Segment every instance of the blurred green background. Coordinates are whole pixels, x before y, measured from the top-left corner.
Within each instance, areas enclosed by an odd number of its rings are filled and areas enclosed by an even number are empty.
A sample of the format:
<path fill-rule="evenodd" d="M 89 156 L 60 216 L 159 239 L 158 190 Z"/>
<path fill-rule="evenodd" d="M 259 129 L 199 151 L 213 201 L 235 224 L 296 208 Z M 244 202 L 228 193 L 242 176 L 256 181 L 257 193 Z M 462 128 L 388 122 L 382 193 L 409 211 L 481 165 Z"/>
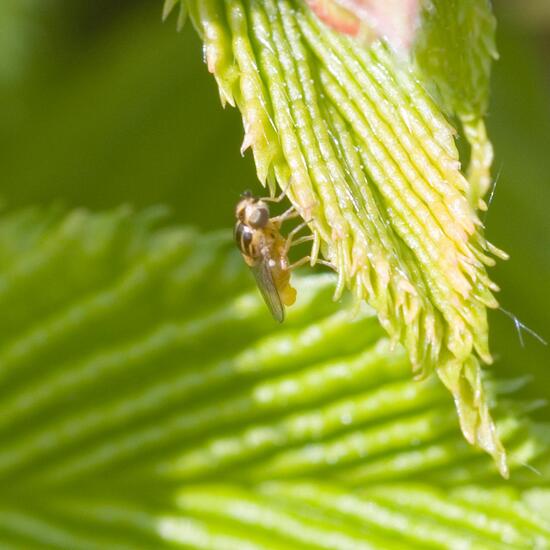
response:
<path fill-rule="evenodd" d="M 128 203 L 137 208 L 156 203 L 168 204 L 176 221 L 206 229 L 232 227 L 234 204 L 241 190 L 258 188 L 250 155 L 239 156 L 242 129 L 238 113 L 232 109 L 221 110 L 214 83 L 202 61 L 201 45 L 190 24 L 177 34 L 174 19 L 163 25 L 160 18 L 161 1 L 116 1 L 77 2 L 66 0 L 2 0 L 0 7 L 0 129 L 1 200 L 5 209 L 31 204 L 59 204 L 97 209 Z M 490 240 L 511 254 L 511 260 L 493 269 L 493 277 L 501 287 L 500 304 L 549 341 L 550 281 L 550 17 L 546 0 L 518 3 L 503 0 L 495 5 L 499 19 L 498 44 L 501 57 L 494 70 L 491 108 L 488 123 L 496 150 L 495 173 L 499 175 L 495 196 L 485 220 Z M 496 371 L 511 375 L 530 374 L 533 379 L 522 391 L 529 397 L 550 398 L 550 350 L 525 333 L 523 348 L 513 322 L 503 312 L 491 312 L 493 347 Z M 538 416 L 550 418 L 548 409 L 541 409 Z"/>

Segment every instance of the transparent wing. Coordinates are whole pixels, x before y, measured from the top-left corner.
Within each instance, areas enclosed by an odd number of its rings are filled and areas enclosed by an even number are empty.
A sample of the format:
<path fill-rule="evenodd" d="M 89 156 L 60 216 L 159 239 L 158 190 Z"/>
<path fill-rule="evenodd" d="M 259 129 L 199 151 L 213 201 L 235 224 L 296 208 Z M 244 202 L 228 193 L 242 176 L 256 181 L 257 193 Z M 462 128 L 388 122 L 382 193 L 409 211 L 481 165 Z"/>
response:
<path fill-rule="evenodd" d="M 268 263 L 269 259 L 264 257 L 256 266 L 251 266 L 251 270 L 253 273 L 258 287 L 264 300 L 268 307 L 273 317 L 280 323 L 284 321 L 284 308 L 270 269 Z"/>

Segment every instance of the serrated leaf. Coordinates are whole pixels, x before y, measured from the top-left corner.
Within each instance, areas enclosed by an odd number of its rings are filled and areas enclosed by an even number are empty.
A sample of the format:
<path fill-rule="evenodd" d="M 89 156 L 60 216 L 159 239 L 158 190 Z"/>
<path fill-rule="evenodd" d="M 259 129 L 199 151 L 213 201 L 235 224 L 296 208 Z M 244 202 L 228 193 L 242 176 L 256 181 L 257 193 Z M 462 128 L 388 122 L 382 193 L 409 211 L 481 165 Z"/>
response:
<path fill-rule="evenodd" d="M 533 473 L 550 463 L 549 427 L 534 427 L 518 407 L 503 406 L 514 414 L 499 413 L 498 429 L 510 450 L 512 478 L 521 481 L 517 488 L 501 481 L 489 458 L 463 442 L 447 392 L 437 380 L 412 382 L 404 349 L 391 346 L 371 309 L 364 307 L 353 317 L 353 303 L 334 304 L 330 300 L 336 279 L 329 274 L 295 278 L 300 297 L 284 326 L 275 325 L 231 241 L 226 233 L 202 235 L 195 231 L 166 225 L 159 209 L 135 214 L 125 209 L 99 213 L 30 209 L 0 218 L 0 257 L 7 259 L 1 272 L 1 303 L 18 311 L 4 324 L 0 344 L 0 484 L 0 546 L 8 548 L 161 548 L 180 545 L 196 548 L 357 548 L 450 546 L 462 536 L 487 549 L 506 539 L 520 546 L 550 544 L 548 522 L 532 507 L 546 498 L 548 478 Z M 481 488 L 490 481 L 494 491 Z M 411 479 L 425 484 L 411 486 Z"/>
<path fill-rule="evenodd" d="M 357 300 L 366 300 L 377 312 L 380 321 L 392 339 L 406 347 L 415 375 L 424 377 L 435 370 L 454 397 L 464 436 L 493 456 L 503 476 L 507 475 L 506 454 L 496 432 L 483 389 L 481 363 L 492 363 L 488 342 L 487 309 L 499 306 L 492 293 L 498 289 L 488 276 L 485 268 L 495 263 L 491 255 L 506 255 L 485 241 L 477 211 L 487 180 L 492 151 L 479 118 L 463 121 L 473 144 L 470 182 L 461 171 L 452 126 L 427 92 L 429 79 L 379 39 L 369 48 L 324 26 L 303 0 L 187 0 L 197 29 L 204 42 L 208 67 L 217 80 L 223 103 L 237 104 L 242 114 L 245 132 L 243 150 L 251 146 L 259 179 L 273 191 L 275 181 L 286 193 L 321 245 L 322 252 L 338 271 L 337 297 L 346 286 Z M 446 17 L 459 19 L 462 12 L 451 7 L 445 10 Z M 438 18 L 430 23 L 444 35 Z M 490 58 L 482 62 L 484 71 Z"/>
<path fill-rule="evenodd" d="M 424 76 L 425 85 L 437 99 L 444 111 L 460 120 L 464 134 L 471 146 L 470 159 L 467 175 L 471 185 L 470 200 L 474 208 L 486 209 L 483 197 L 490 187 L 491 181 L 490 171 L 493 159 L 493 150 L 485 129 L 484 118 L 488 107 L 490 77 L 492 61 L 498 57 L 495 42 L 496 20 L 489 0 L 429 0 L 422 12 L 422 23 L 419 28 L 414 57 L 416 65 Z"/>

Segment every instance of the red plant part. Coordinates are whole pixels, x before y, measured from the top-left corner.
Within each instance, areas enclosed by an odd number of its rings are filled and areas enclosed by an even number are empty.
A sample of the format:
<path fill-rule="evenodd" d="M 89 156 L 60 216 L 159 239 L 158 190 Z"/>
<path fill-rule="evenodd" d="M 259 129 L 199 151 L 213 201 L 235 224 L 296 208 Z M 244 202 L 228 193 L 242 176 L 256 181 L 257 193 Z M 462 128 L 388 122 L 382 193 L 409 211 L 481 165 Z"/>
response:
<path fill-rule="evenodd" d="M 396 49 L 409 50 L 413 42 L 418 22 L 420 7 L 420 0 L 307 0 L 310 7 L 315 14 L 328 25 L 339 32 L 354 36 L 361 34 L 372 35 L 386 38 Z"/>

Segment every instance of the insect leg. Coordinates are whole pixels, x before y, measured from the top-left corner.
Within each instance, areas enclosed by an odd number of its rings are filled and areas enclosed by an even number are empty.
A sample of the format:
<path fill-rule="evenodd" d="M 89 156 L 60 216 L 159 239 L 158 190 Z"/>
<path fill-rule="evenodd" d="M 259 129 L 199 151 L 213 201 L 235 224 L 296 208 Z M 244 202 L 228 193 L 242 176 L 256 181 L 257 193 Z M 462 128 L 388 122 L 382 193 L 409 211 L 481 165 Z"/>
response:
<path fill-rule="evenodd" d="M 285 188 L 278 196 L 274 197 L 268 197 L 259 199 L 265 202 L 280 203 L 286 196 L 291 184 L 290 180 Z"/>
<path fill-rule="evenodd" d="M 288 271 L 294 270 L 295 269 L 305 264 L 306 263 L 310 262 L 311 258 L 310 256 L 306 256 L 288 266 Z M 336 271 L 336 266 L 333 264 L 327 261 L 318 259 L 315 264 L 319 264 L 324 265 Z"/>
<path fill-rule="evenodd" d="M 290 248 L 298 245 L 303 243 L 313 241 L 315 237 L 312 235 L 307 235 L 292 241 L 289 247 Z"/>
<path fill-rule="evenodd" d="M 287 255 L 289 250 L 293 244 L 295 235 L 304 228 L 308 225 L 309 221 L 304 221 L 293 229 L 294 230 L 290 231 L 287 237 L 284 249 L 284 255 Z M 305 241 L 300 241 L 303 242 Z"/>
<path fill-rule="evenodd" d="M 288 266 L 288 271 L 291 271 L 301 266 L 310 261 L 310 257 L 309 256 L 305 256 L 307 257 L 304 257 L 299 260 Z"/>
<path fill-rule="evenodd" d="M 281 215 L 271 218 L 271 221 L 277 224 L 281 225 L 284 221 L 292 219 L 299 217 L 299 213 L 296 211 L 294 206 L 291 206 L 291 207 L 281 214 Z"/>

